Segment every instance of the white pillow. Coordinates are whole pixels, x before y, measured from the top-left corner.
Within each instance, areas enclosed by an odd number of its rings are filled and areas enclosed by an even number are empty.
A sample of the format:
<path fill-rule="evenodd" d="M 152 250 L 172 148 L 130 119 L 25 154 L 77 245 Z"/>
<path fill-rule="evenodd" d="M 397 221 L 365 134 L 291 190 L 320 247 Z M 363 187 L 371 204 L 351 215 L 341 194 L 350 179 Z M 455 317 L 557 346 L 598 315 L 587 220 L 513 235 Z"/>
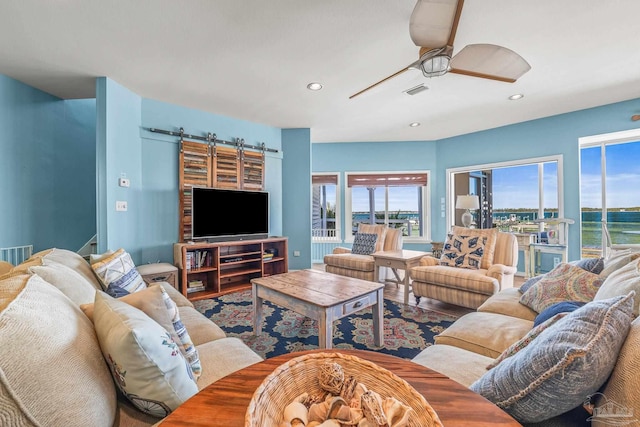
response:
<path fill-rule="evenodd" d="M 113 298 L 102 292 L 97 292 L 94 307 L 94 325 L 103 354 L 111 370 L 112 375 L 117 385 L 126 397 L 140 410 L 153 416 L 165 417 L 199 390 L 191 377 L 191 369 L 177 345 L 166 330 L 140 310 L 126 303 Z"/>

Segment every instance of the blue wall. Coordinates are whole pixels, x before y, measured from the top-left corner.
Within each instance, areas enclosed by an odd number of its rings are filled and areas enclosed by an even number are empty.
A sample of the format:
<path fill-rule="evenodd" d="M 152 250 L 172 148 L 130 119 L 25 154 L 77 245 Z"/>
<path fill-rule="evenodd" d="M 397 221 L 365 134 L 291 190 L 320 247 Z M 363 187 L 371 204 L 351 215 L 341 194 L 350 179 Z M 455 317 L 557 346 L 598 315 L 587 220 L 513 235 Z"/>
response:
<path fill-rule="evenodd" d="M 630 116 L 640 111 L 640 99 L 627 101 L 526 122 L 432 142 L 413 142 L 409 143 L 383 142 L 332 144 L 313 144 L 313 172 L 375 170 L 389 171 L 396 170 L 428 169 L 432 171 L 431 184 L 432 240 L 444 240 L 446 219 L 441 217 L 439 200 L 446 196 L 446 169 L 451 168 L 560 154 L 563 155 L 564 171 L 564 198 L 565 216 L 577 221 L 570 229 L 569 259 L 577 259 L 580 255 L 580 240 L 579 155 L 578 138 L 586 136 L 607 133 L 637 128 L 637 123 L 630 120 Z"/>
<path fill-rule="evenodd" d="M 35 252 L 54 246 L 68 249 L 77 250 L 95 234 L 95 171 L 93 166 L 95 157 L 95 100 L 64 101 L 0 74 L 0 201 L 0 247 L 7 247 L 33 244 Z"/>
<path fill-rule="evenodd" d="M 264 142 L 266 146 L 281 151 L 281 129 L 203 112 L 141 97 L 108 78 L 100 78 L 97 82 L 97 99 L 98 111 L 97 132 L 98 160 L 97 164 L 98 186 L 98 252 L 123 247 L 131 254 L 135 264 L 161 261 L 173 263 L 173 244 L 179 240 L 178 159 L 179 155 L 178 138 L 149 131 L 149 128 L 178 131 L 182 127 L 186 133 L 202 136 L 210 132 L 215 133 L 218 139 L 229 140 L 243 138 L 246 144 L 257 145 Z M 270 194 L 270 235 L 282 235 L 282 152 L 276 154 L 267 152 L 265 163 L 265 188 Z M 128 202 L 128 212 L 115 212 L 116 200 Z M 131 188 L 118 187 L 118 179 L 124 174 L 130 179 Z"/>
<path fill-rule="evenodd" d="M 289 263 L 289 269 L 302 269 L 311 267 L 311 142 L 309 129 L 287 129 L 282 131 L 282 141 L 284 153 L 283 162 L 283 180 L 282 184 L 283 204 L 282 214 L 283 222 L 283 235 L 288 237 Z M 299 256 L 293 256 L 294 252 L 300 252 Z"/>

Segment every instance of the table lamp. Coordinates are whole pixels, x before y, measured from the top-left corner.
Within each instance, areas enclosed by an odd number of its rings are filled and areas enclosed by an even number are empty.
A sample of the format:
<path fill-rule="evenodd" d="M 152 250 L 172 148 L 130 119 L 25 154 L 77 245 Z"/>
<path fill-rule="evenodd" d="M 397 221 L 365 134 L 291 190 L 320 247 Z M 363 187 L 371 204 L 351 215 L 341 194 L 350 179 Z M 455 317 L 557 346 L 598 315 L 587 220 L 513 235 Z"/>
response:
<path fill-rule="evenodd" d="M 461 218 L 463 226 L 468 228 L 471 224 L 473 219 L 470 210 L 475 210 L 479 208 L 479 197 L 476 195 L 458 195 L 456 202 L 456 209 L 466 209 Z"/>

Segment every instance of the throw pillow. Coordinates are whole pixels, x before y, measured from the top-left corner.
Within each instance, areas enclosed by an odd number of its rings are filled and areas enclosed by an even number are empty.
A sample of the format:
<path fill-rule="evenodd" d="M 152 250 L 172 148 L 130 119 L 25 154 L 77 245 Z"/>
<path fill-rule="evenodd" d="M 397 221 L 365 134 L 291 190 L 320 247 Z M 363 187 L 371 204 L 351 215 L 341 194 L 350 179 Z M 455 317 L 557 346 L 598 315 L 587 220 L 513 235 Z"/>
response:
<path fill-rule="evenodd" d="M 185 327 L 181 321 L 176 303 L 170 297 L 163 287 L 159 284 L 154 284 L 143 290 L 118 299 L 138 309 L 139 309 L 165 329 L 171 336 L 173 340 L 179 347 L 183 355 L 187 360 L 191 367 L 195 381 L 199 378 L 202 372 L 201 364 L 198 353 Z M 94 305 L 92 302 L 87 304 L 82 304 L 80 307 L 87 317 L 93 321 Z"/>
<path fill-rule="evenodd" d="M 380 251 L 384 250 L 384 242 L 387 230 L 386 226 L 382 224 L 378 225 L 366 224 L 360 223 L 357 232 L 360 233 L 377 234 L 378 238 L 377 239 L 375 251 Z"/>
<path fill-rule="evenodd" d="M 593 299 L 603 281 L 600 276 L 589 272 L 573 265 L 562 263 L 555 268 L 527 290 L 520 298 L 520 302 L 539 313 L 548 307 L 558 302 L 569 301 L 589 302 Z"/>
<path fill-rule="evenodd" d="M 606 278 L 593 299 L 600 300 L 610 298 L 614 296 L 623 295 L 627 294 L 631 290 L 635 291 L 639 296 L 634 306 L 634 313 L 637 317 L 640 313 L 640 259 L 636 259 L 613 272 Z"/>
<path fill-rule="evenodd" d="M 601 258 L 585 258 L 575 261 L 570 262 L 569 264 L 582 268 L 585 270 L 595 274 L 600 274 L 604 267 L 604 258 L 600 257 Z"/>
<path fill-rule="evenodd" d="M 98 262 L 91 264 L 91 266 L 101 282 L 106 292 L 115 298 L 139 291 L 147 287 L 145 283 L 135 267 L 130 255 L 123 249 L 119 249 Z"/>
<path fill-rule="evenodd" d="M 354 237 L 354 241 L 351 253 L 365 255 L 369 255 L 375 252 L 376 244 L 378 236 L 377 234 L 369 233 L 363 233 L 357 232 Z"/>
<path fill-rule="evenodd" d="M 549 319 L 560 313 L 566 313 L 574 311 L 579 308 L 586 304 L 584 303 L 586 302 L 569 301 L 554 304 L 550 306 L 541 312 L 534 320 L 534 327 L 535 327 L 545 322 Z"/>
<path fill-rule="evenodd" d="M 585 397 L 597 392 L 611 374 L 621 347 L 625 340 L 633 317 L 632 310 L 634 292 L 627 295 L 589 303 L 559 320 L 552 327 L 548 328 L 522 350 L 504 360 L 471 385 L 470 389 L 488 399 L 522 423 L 540 422 L 568 411 L 582 404 Z"/>
<path fill-rule="evenodd" d="M 458 234 L 450 234 L 444 245 L 443 251 L 440 260 L 440 265 L 462 268 L 475 269 L 479 269 L 481 265 L 481 261 L 483 256 L 487 238 L 478 236 Z"/>
<path fill-rule="evenodd" d="M 604 267 L 600 274 L 603 278 L 607 278 L 612 272 L 616 271 L 631 262 L 639 258 L 640 258 L 640 252 L 629 249 L 619 250 L 615 250 L 611 249 L 604 261 Z"/>
<path fill-rule="evenodd" d="M 110 368 L 115 382 L 124 395 L 140 410 L 153 416 L 164 417 L 196 393 L 198 389 L 191 376 L 191 370 L 177 345 L 165 329 L 140 310 L 124 302 L 113 298 L 99 291 L 96 296 L 94 310 L 94 327 L 105 359 Z"/>
<path fill-rule="evenodd" d="M 534 327 L 522 338 L 508 347 L 503 353 L 487 366 L 487 369 L 491 369 L 496 366 L 505 359 L 514 355 L 528 345 L 546 329 L 568 314 L 568 313 L 561 312 L 551 317 L 544 322 Z"/>
<path fill-rule="evenodd" d="M 75 303 L 78 305 L 93 302 L 95 297 L 96 289 L 74 270 L 62 264 L 51 262 L 49 264 L 41 265 L 35 265 L 28 268 L 28 272 L 39 275 L 43 279 L 57 288 Z"/>
<path fill-rule="evenodd" d="M 474 237 L 486 238 L 483 257 L 479 268 L 488 269 L 492 266 L 498 234 L 498 228 L 482 229 L 471 229 L 463 227 L 455 226 L 452 229 L 452 234 L 462 234 Z"/>
<path fill-rule="evenodd" d="M 522 293 L 526 292 L 530 287 L 534 285 L 541 280 L 544 276 L 545 275 L 537 275 L 539 276 L 535 276 L 528 279 L 520 286 L 519 291 Z"/>

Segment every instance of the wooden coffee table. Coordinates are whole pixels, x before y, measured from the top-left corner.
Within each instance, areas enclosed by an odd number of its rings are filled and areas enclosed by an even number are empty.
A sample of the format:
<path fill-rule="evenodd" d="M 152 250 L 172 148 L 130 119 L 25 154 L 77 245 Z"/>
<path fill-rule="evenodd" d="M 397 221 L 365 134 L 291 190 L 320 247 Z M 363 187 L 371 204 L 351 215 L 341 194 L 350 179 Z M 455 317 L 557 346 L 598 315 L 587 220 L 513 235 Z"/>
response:
<path fill-rule="evenodd" d="M 261 332 L 263 317 L 262 311 L 263 300 L 267 300 L 318 321 L 319 348 L 332 348 L 333 321 L 372 306 L 374 344 L 381 347 L 383 334 L 383 284 L 336 275 L 322 271 L 307 269 L 260 278 L 252 279 L 253 315 L 254 333 L 258 336 Z"/>
<path fill-rule="evenodd" d="M 408 360 L 376 352 L 356 350 L 339 350 L 340 353 L 350 354 L 371 361 L 403 378 L 422 394 L 436 412 L 445 427 L 484 427 L 488 426 L 509 427 L 522 426 L 506 413 L 484 398 L 458 383 L 437 372 Z M 250 366 L 227 376 L 208 386 L 179 407 L 162 422 L 162 427 L 243 427 L 246 411 L 253 394 L 264 378 L 279 366 L 289 360 L 310 352 L 306 351 L 278 356 Z M 327 350 L 312 350 L 315 352 Z"/>

